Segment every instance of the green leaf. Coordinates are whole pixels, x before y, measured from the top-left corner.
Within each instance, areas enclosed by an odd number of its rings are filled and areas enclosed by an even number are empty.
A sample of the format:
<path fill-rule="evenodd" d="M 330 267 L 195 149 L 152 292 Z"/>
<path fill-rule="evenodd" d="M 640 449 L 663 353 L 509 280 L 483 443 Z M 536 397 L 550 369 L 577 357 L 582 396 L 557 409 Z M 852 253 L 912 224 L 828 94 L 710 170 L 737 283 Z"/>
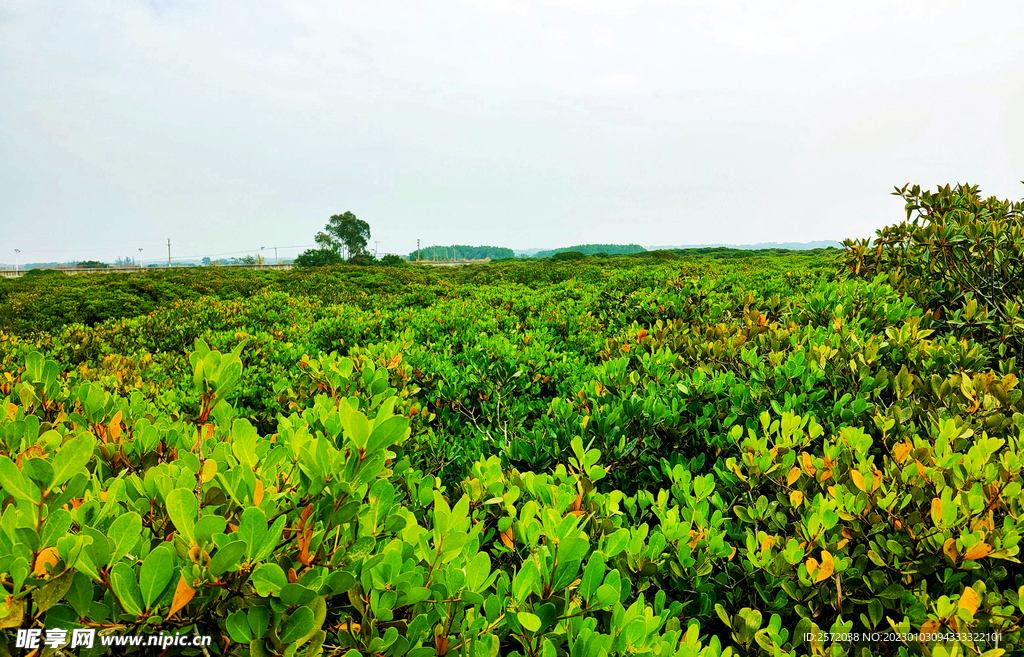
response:
<path fill-rule="evenodd" d="M 528 632 L 535 633 L 541 628 L 541 621 L 539 617 L 531 613 L 525 612 L 517 612 L 517 618 L 520 623 Z"/>
<path fill-rule="evenodd" d="M 352 411 L 348 416 L 345 425 L 348 434 L 348 438 L 353 441 L 358 448 L 362 449 L 366 448 L 370 433 L 368 420 L 362 412 L 358 411 Z"/>
<path fill-rule="evenodd" d="M 150 609 L 167 587 L 174 574 L 174 559 L 171 553 L 164 547 L 159 547 L 151 551 L 144 561 L 139 573 L 139 583 L 146 609 Z"/>
<path fill-rule="evenodd" d="M 251 580 L 259 595 L 265 597 L 279 594 L 282 588 L 288 584 L 287 578 L 282 568 L 275 563 L 265 563 L 257 567 L 253 572 L 251 576 Z"/>
<path fill-rule="evenodd" d="M 253 634 L 253 638 L 258 639 L 263 637 L 268 629 L 270 617 L 270 612 L 266 607 L 260 606 L 253 606 L 248 609 L 248 623 Z"/>
<path fill-rule="evenodd" d="M 479 552 L 473 557 L 466 570 L 466 579 L 469 590 L 477 593 L 481 592 L 487 580 L 491 570 L 491 566 L 490 559 L 486 552 Z"/>
<path fill-rule="evenodd" d="M 245 612 L 239 609 L 230 614 L 225 623 L 226 628 L 232 640 L 241 644 L 247 644 L 253 640 L 251 629 Z"/>
<path fill-rule="evenodd" d="M 286 621 L 281 636 L 281 640 L 282 644 L 289 644 L 302 638 L 312 630 L 314 625 L 314 615 L 312 610 L 307 607 L 301 607 L 292 612 Z"/>
<path fill-rule="evenodd" d="M 246 556 L 251 560 L 255 554 L 259 553 L 265 542 L 268 532 L 266 517 L 262 510 L 257 507 L 247 507 L 241 516 L 237 533 L 237 538 L 243 541 L 247 547 Z"/>
<path fill-rule="evenodd" d="M 198 508 L 194 490 L 179 488 L 170 492 L 166 498 L 166 505 L 167 511 L 179 534 L 191 544 L 195 544 L 195 525 Z"/>
<path fill-rule="evenodd" d="M 307 604 L 316 597 L 316 592 L 300 584 L 294 583 L 289 583 L 282 587 L 279 596 L 282 602 L 288 606 L 295 606 Z"/>
<path fill-rule="evenodd" d="M 47 490 L 51 490 L 61 485 L 72 478 L 76 474 L 80 473 L 87 474 L 86 466 L 92 457 L 95 446 L 95 438 L 90 434 L 84 434 L 66 443 L 62 447 L 57 453 L 52 462 L 54 472 L 52 480 Z"/>
<path fill-rule="evenodd" d="M 236 540 L 218 549 L 213 556 L 211 561 L 210 568 L 211 574 L 218 576 L 236 568 L 246 553 L 246 544 L 242 541 Z"/>
<path fill-rule="evenodd" d="M 11 459 L 4 455 L 0 459 L 0 488 L 6 493 L 21 501 L 34 502 L 39 502 L 39 489 L 27 479 Z"/>
<path fill-rule="evenodd" d="M 119 562 L 112 567 L 109 576 L 110 585 L 125 611 L 137 616 L 142 614 L 142 597 L 135 574 L 131 567 L 126 562 Z"/>
<path fill-rule="evenodd" d="M 409 426 L 409 419 L 399 416 L 394 416 L 385 420 L 374 428 L 373 432 L 370 435 L 366 447 L 366 452 L 371 453 L 377 450 L 392 446 L 403 438 Z"/>
<path fill-rule="evenodd" d="M 71 569 L 56 578 L 51 580 L 34 594 L 33 601 L 37 606 L 40 611 L 45 611 L 50 608 L 62 599 L 71 587 L 77 573 Z"/>
<path fill-rule="evenodd" d="M 110 559 L 110 563 L 116 563 L 132 550 L 137 544 L 142 534 L 142 519 L 135 511 L 120 516 L 112 523 L 108 531 L 108 536 L 114 543 L 114 549 Z"/>

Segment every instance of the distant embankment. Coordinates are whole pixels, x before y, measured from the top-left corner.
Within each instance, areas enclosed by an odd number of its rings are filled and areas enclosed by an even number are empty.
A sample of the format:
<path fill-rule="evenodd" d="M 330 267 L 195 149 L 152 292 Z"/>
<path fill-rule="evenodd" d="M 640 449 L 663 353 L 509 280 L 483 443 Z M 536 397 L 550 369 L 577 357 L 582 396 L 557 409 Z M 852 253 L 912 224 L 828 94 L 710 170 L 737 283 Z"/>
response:
<path fill-rule="evenodd" d="M 543 250 L 536 253 L 531 257 L 540 258 L 546 258 L 558 253 L 574 251 L 589 255 L 603 254 L 610 255 L 619 255 L 646 252 L 645 248 L 637 244 L 584 244 L 548 250 Z"/>
<path fill-rule="evenodd" d="M 133 273 L 143 273 L 155 271 L 167 271 L 167 267 L 115 267 L 100 268 L 48 268 L 44 271 L 58 271 L 70 275 Z M 213 268 L 222 268 L 268 270 L 276 270 L 283 271 L 290 270 L 295 266 L 290 263 L 285 264 L 246 264 L 214 265 Z M 39 271 L 43 268 L 27 270 L 4 269 L 0 271 L 0 277 L 13 278 L 24 276 L 31 271 Z M 202 267 L 183 267 L 180 269 L 199 269 Z M 179 267 L 171 267 L 177 269 Z"/>
<path fill-rule="evenodd" d="M 796 250 L 808 250 L 834 248 L 842 248 L 842 244 L 838 241 L 824 240 L 805 242 L 770 242 L 751 244 L 727 244 L 721 243 L 686 245 L 649 246 L 646 250 L 685 250 L 704 249 L 722 247 L 739 250 L 769 250 L 773 249 Z"/>

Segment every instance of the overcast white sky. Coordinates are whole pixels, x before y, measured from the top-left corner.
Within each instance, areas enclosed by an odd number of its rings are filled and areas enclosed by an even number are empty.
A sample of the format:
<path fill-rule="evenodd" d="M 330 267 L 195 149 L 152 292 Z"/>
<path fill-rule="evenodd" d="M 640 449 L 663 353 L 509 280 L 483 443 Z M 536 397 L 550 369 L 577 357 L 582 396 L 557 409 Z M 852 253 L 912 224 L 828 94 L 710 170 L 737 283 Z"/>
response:
<path fill-rule="evenodd" d="M 22 261 L 136 256 L 165 258 L 168 236 L 178 257 L 307 244 L 330 215 L 350 210 L 369 223 L 382 252 L 410 252 L 417 242 L 487 244 L 524 248 L 603 242 L 672 244 L 798 241 L 864 236 L 901 218 L 902 203 L 890 194 L 894 185 L 969 181 L 1000 197 L 1024 197 L 1024 9 L 1016 2 L 770 2 L 599 0 L 468 0 L 461 2 L 351 2 L 174 0 L 61 2 L 0 1 L 0 261 L 12 262 L 17 247 Z"/>

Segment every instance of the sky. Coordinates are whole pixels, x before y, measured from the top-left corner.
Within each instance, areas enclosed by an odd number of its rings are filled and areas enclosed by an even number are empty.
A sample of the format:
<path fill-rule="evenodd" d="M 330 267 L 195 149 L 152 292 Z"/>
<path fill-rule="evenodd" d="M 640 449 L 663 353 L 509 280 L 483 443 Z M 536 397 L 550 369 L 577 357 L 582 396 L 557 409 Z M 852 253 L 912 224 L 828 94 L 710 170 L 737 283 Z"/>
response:
<path fill-rule="evenodd" d="M 131 257 L 166 261 L 168 238 L 175 258 L 236 253 L 278 246 L 281 258 L 297 255 L 331 215 L 351 211 L 372 226 L 371 249 L 400 254 L 428 244 L 486 244 L 523 249 L 589 243 L 685 244 L 802 241 L 864 237 L 904 216 L 893 186 L 970 182 L 1001 198 L 1021 199 L 1024 187 L 1024 13 L 1017 2 L 732 2 L 725 0 L 479 0 L 416 2 L 149 0 L 71 2 L 0 0 L 0 262 L 39 261 Z"/>

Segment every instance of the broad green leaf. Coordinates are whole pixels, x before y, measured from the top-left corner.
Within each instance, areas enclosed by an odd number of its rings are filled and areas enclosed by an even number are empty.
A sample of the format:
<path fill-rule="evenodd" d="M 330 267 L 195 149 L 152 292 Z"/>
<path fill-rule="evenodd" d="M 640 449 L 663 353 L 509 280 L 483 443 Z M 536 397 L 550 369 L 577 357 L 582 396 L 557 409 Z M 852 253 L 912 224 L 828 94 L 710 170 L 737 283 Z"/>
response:
<path fill-rule="evenodd" d="M 246 544 L 246 556 L 251 560 L 264 546 L 267 539 L 268 531 L 266 516 L 259 507 L 247 507 L 241 516 L 237 533 L 237 538 Z"/>
<path fill-rule="evenodd" d="M 312 630 L 314 625 L 314 616 L 313 611 L 309 608 L 304 606 L 297 609 L 291 613 L 285 622 L 283 630 L 281 634 L 281 643 L 286 644 L 294 642 L 302 638 Z"/>
<path fill-rule="evenodd" d="M 214 554 L 211 561 L 210 568 L 211 574 L 218 576 L 235 569 L 240 563 L 246 552 L 246 544 L 242 541 L 236 540 L 218 549 Z"/>
<path fill-rule="evenodd" d="M 517 618 L 524 629 L 532 633 L 537 632 L 541 627 L 541 621 L 539 617 L 531 613 L 525 612 L 517 612 Z"/>
<path fill-rule="evenodd" d="M 95 438 L 90 434 L 86 433 L 64 444 L 52 461 L 54 473 L 48 490 L 58 487 L 79 473 L 87 474 L 86 466 L 92 457 L 95 446 Z"/>
<path fill-rule="evenodd" d="M 264 563 L 257 567 L 253 572 L 251 576 L 252 583 L 260 596 L 265 597 L 279 594 L 282 588 L 288 584 L 287 578 L 281 567 L 275 563 Z"/>
<path fill-rule="evenodd" d="M 195 544 L 195 526 L 198 507 L 194 491 L 182 488 L 178 488 L 170 492 L 166 498 L 166 504 L 167 512 L 179 533 L 190 544 Z"/>
<path fill-rule="evenodd" d="M 232 640 L 241 644 L 247 644 L 253 640 L 252 632 L 245 612 L 239 609 L 229 615 L 225 622 L 225 626 Z"/>
<path fill-rule="evenodd" d="M 175 573 L 173 556 L 167 549 L 161 546 L 153 550 L 144 560 L 139 573 L 139 583 L 146 609 L 150 609 L 167 587 Z"/>
<path fill-rule="evenodd" d="M 107 534 L 114 544 L 114 549 L 109 562 L 116 563 L 132 550 L 137 545 L 142 533 L 142 520 L 138 513 L 130 512 L 118 517 L 111 525 Z"/>
<path fill-rule="evenodd" d="M 32 502 L 39 502 L 39 489 L 31 482 L 24 475 L 11 459 L 6 456 L 0 456 L 0 488 L 6 493 L 21 501 Z"/>
<path fill-rule="evenodd" d="M 125 611 L 136 616 L 141 615 L 143 610 L 142 595 L 134 572 L 128 564 L 122 561 L 114 565 L 111 569 L 109 576 L 110 585 Z"/>

